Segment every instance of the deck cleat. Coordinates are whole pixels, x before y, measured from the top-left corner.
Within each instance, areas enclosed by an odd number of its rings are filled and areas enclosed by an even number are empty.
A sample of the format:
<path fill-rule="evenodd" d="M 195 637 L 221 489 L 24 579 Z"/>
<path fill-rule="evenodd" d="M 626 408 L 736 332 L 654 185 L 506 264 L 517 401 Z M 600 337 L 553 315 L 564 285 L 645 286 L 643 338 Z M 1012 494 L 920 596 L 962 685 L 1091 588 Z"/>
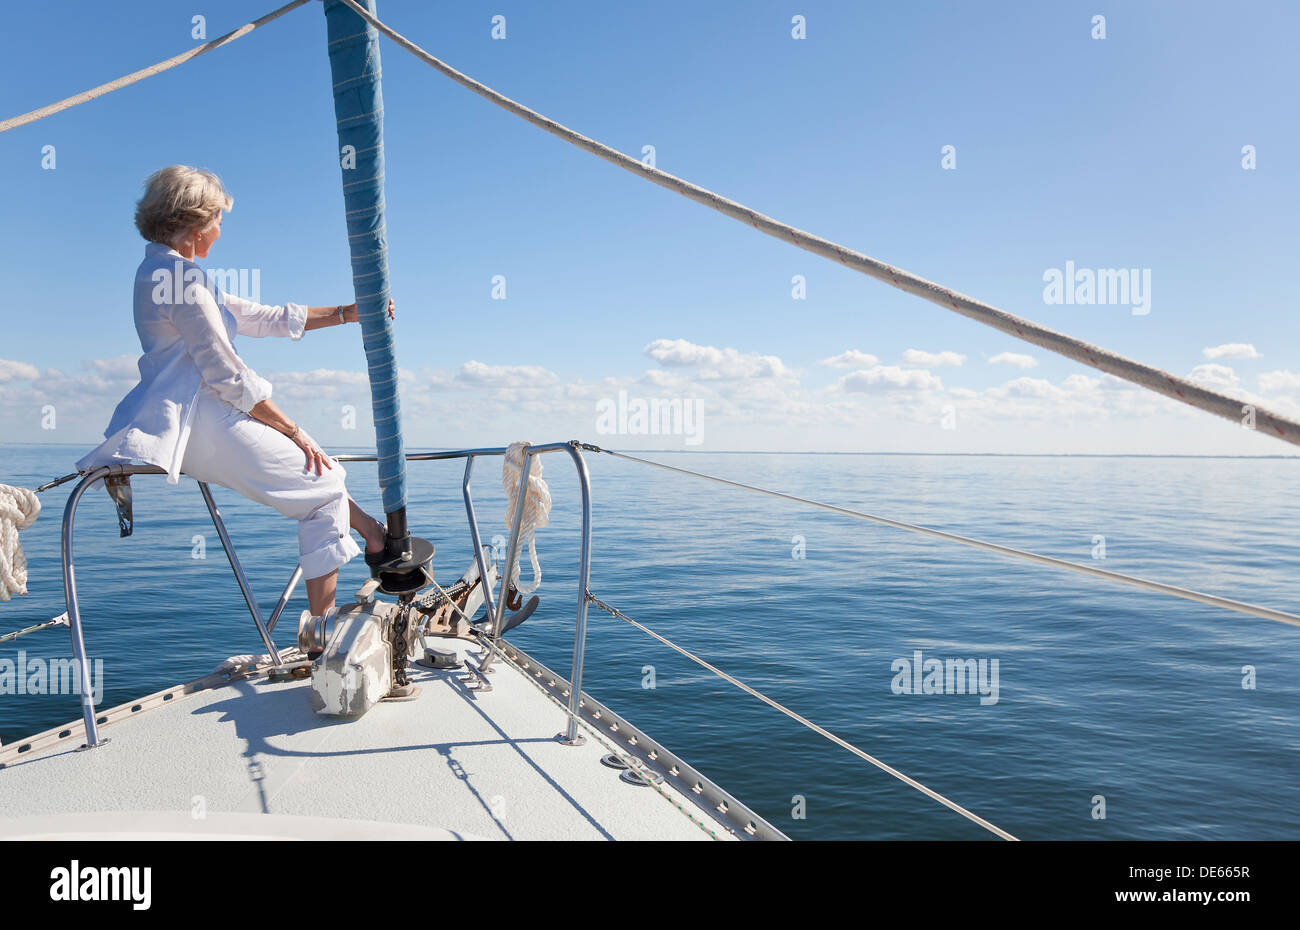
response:
<path fill-rule="evenodd" d="M 423 658 L 415 660 L 414 664 L 421 667 L 434 670 L 449 670 L 461 668 L 461 660 L 454 651 L 425 646 Z"/>

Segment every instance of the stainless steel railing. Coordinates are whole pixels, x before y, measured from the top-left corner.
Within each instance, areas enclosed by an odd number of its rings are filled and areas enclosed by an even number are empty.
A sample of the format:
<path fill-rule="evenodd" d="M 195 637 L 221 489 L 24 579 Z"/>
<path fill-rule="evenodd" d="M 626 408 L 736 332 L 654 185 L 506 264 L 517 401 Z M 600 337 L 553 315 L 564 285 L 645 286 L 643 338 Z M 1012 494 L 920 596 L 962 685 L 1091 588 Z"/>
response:
<path fill-rule="evenodd" d="M 513 567 L 517 555 L 527 483 L 534 455 L 565 451 L 572 458 L 580 483 L 582 515 L 577 607 L 568 724 L 565 732 L 556 737 L 568 745 L 579 745 L 585 740 L 577 731 L 587 625 L 587 606 L 591 599 L 589 588 L 591 525 L 590 478 L 577 440 L 526 446 L 519 493 L 512 519 L 500 592 L 494 597 L 487 583 L 488 576 L 471 490 L 472 470 L 478 457 L 505 456 L 506 446 L 407 454 L 407 462 L 466 459 L 462 488 L 476 562 L 484 585 L 484 602 L 491 626 L 486 653 L 477 672 L 485 676 L 496 656 Z M 61 548 L 65 599 L 74 655 L 77 662 L 87 749 L 109 742 L 99 737 L 76 586 L 73 546 L 76 511 L 83 495 L 94 484 L 109 475 L 163 475 L 167 472 L 156 465 L 105 465 L 86 472 L 70 494 L 64 510 Z M 207 482 L 197 482 L 259 635 L 275 667 L 284 665 L 270 637 L 302 574 L 301 566 L 295 566 L 268 621 L 264 619 Z M 347 454 L 334 457 L 343 462 L 377 461 L 377 455 Z M 78 477 L 70 475 L 36 489 L 46 490 Z"/>
<path fill-rule="evenodd" d="M 471 480 L 474 465 L 478 457 L 506 455 L 507 447 L 484 448 L 428 453 L 413 453 L 406 456 L 407 462 L 465 458 L 466 464 L 462 485 L 463 494 L 475 557 L 484 586 L 485 609 L 491 621 L 492 634 L 489 638 L 487 653 L 480 662 L 478 673 L 486 676 L 497 654 L 500 628 L 504 619 L 511 574 L 517 555 L 528 479 L 535 455 L 564 451 L 570 455 L 578 475 L 581 495 L 581 527 L 578 589 L 567 731 L 557 737 L 567 745 L 581 745 L 586 740 L 578 731 L 578 713 L 585 656 L 588 605 L 592 599 L 589 589 L 591 527 L 591 502 L 589 474 L 581 450 L 584 446 L 576 440 L 526 446 L 519 488 L 506 549 L 505 570 L 501 574 L 499 595 L 494 598 L 486 583 L 488 575 L 482 552 L 481 537 L 471 491 Z M 377 455 L 342 455 L 335 457 L 340 461 L 377 461 Z"/>
<path fill-rule="evenodd" d="M 86 734 L 85 748 L 94 748 L 108 741 L 99 738 L 76 585 L 73 548 L 76 511 L 84 493 L 98 481 L 110 475 L 165 475 L 165 469 L 150 465 L 108 465 L 92 469 L 83 476 L 69 496 L 64 510 L 61 549 L 65 599 L 74 655 L 78 667 L 80 694 Z M 275 666 L 283 666 L 282 661 L 269 635 L 301 574 L 301 568 L 296 568 L 278 603 L 270 624 L 265 622 L 207 482 L 198 482 L 202 495 L 258 632 Z"/>

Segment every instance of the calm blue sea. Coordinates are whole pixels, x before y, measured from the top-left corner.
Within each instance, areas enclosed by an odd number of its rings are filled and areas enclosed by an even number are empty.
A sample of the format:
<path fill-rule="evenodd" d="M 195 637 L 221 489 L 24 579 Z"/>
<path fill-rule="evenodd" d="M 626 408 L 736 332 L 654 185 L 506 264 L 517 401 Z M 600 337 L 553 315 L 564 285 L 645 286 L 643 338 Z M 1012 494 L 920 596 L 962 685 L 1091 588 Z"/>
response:
<path fill-rule="evenodd" d="M 742 680 L 1018 836 L 1033 839 L 1296 839 L 1300 792 L 1300 629 L 1004 558 L 607 457 L 589 454 L 594 504 L 592 593 Z M 1297 459 L 1134 458 L 648 453 L 646 457 L 807 497 L 1074 560 L 1091 563 L 1104 536 L 1104 567 L 1284 609 L 1300 609 Z M 710 674 L 616 618 L 592 608 L 584 688 L 670 747 L 795 838 L 978 839 L 986 832 Z M 136 478 L 136 535 L 120 540 L 108 495 L 96 488 L 79 511 L 76 559 L 88 650 L 104 662 L 104 707 L 206 674 L 229 654 L 263 651 L 194 483 Z M 537 534 L 543 570 L 542 608 L 510 638 L 559 672 L 571 668 L 579 516 L 575 474 L 566 457 L 548 456 L 543 460 L 554 503 L 551 525 Z M 213 488 L 264 609 L 268 613 L 297 558 L 294 524 L 221 488 Z M 462 463 L 412 465 L 411 527 L 437 544 L 439 579 L 454 580 L 472 557 L 460 495 Z M 66 486 L 44 495 L 45 513 L 22 538 L 31 563 L 30 596 L 0 604 L 0 633 L 46 619 L 63 611 L 58 543 Z M 998 661 L 998 700 L 982 703 L 978 694 L 896 694 L 897 662 L 925 658 Z M 0 696 L 0 741 L 8 742 L 80 717 L 76 696 Z M 30 487 L 71 470 L 81 447 L 0 445 L 0 482 Z M 505 530 L 499 459 L 477 465 L 475 497 L 487 537 Z M 0 645 L 0 659 L 70 656 L 67 631 L 59 628 Z M 353 464 L 348 469 L 354 497 L 378 512 L 374 466 Z M 301 588 L 275 638 L 290 646 L 304 601 Z M 365 579 L 359 559 L 343 571 L 341 599 Z"/>

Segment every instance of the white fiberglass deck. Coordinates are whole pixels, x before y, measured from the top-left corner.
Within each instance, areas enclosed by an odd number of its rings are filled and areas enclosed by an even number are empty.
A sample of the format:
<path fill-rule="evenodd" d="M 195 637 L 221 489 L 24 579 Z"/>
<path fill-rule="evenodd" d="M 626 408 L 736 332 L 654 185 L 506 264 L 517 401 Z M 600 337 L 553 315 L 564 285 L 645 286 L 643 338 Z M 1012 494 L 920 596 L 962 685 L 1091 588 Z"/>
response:
<path fill-rule="evenodd" d="M 235 681 L 144 711 L 101 729 L 109 744 L 78 753 L 76 739 L 24 756 L 0 770 L 0 836 L 60 831 L 121 822 L 119 818 L 75 818 L 65 815 L 107 812 L 192 812 L 201 805 L 217 830 L 225 814 L 268 814 L 264 836 L 289 835 L 284 817 L 327 818 L 409 825 L 451 832 L 456 837 L 495 839 L 705 839 L 710 836 L 654 788 L 629 785 L 598 760 L 608 751 L 593 739 L 579 747 L 564 746 L 553 739 L 566 726 L 566 714 L 508 663 L 499 661 L 492 675 L 493 692 L 471 692 L 459 680 L 465 670 L 434 671 L 414 666 L 412 677 L 423 689 L 415 701 L 382 703 L 357 720 L 313 714 L 305 680 L 271 683 L 263 677 Z M 331 831 L 328 824 L 303 820 L 306 835 L 353 839 L 360 824 Z M 176 818 L 141 819 L 141 829 L 170 832 Z M 665 784 L 659 788 L 702 820 L 702 813 Z M 438 646 L 464 652 L 472 643 L 439 639 Z M 256 833 L 247 817 L 236 819 L 240 835 Z M 61 815 L 44 830 L 33 817 Z"/>

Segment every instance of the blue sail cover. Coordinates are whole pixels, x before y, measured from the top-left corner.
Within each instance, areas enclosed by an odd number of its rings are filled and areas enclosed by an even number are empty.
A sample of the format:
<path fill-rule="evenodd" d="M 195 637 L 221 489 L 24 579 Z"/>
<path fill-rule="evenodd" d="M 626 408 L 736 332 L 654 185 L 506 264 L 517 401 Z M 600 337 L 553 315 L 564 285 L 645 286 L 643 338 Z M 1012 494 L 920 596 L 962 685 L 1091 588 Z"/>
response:
<path fill-rule="evenodd" d="M 371 387 L 373 418 L 376 433 L 379 483 L 386 515 L 406 507 L 404 443 L 401 430 L 397 367 L 391 322 L 386 311 L 390 297 L 385 220 L 383 126 L 383 109 L 378 32 L 339 0 L 324 0 L 346 215 L 355 295 Z M 359 0 L 373 14 L 376 0 Z"/>

